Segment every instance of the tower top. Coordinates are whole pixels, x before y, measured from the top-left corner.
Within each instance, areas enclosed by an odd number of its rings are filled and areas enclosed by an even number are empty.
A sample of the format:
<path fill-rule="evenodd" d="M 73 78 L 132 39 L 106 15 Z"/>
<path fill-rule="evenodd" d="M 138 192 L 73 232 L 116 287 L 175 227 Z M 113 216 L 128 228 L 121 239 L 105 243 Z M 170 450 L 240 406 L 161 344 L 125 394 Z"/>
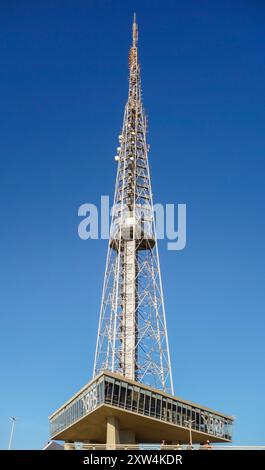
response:
<path fill-rule="evenodd" d="M 136 20 L 136 13 L 134 13 L 133 20 L 133 28 L 132 32 L 133 40 L 133 47 L 137 47 L 138 37 L 138 26 Z"/>

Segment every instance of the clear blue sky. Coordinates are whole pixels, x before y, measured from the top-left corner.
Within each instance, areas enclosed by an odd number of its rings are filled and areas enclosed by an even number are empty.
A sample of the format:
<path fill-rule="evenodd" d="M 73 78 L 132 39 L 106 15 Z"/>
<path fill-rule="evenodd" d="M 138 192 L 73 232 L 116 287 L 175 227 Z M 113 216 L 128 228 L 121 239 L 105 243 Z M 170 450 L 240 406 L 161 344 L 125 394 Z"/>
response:
<path fill-rule="evenodd" d="M 127 94 L 128 76 L 127 59 L 130 42 L 132 14 L 136 11 L 138 16 L 144 102 L 149 118 L 150 160 L 155 201 L 186 203 L 188 212 L 187 247 L 183 252 L 166 251 L 166 242 L 160 241 L 161 266 L 164 289 L 176 395 L 236 416 L 234 439 L 235 444 L 264 444 L 265 394 L 264 361 L 264 292 L 265 264 L 264 247 L 265 69 L 264 54 L 265 32 L 265 3 L 260 1 L 202 0 L 127 1 L 121 0 L 18 1 L 0 2 L 0 152 L 1 224 L 0 369 L 1 373 L 0 448 L 6 448 L 10 429 L 9 416 L 14 415 L 19 417 L 14 444 L 15 448 L 41 448 L 49 436 L 47 416 L 91 378 L 107 244 L 106 241 L 81 241 L 77 234 L 79 205 L 85 202 L 99 203 L 101 195 L 113 195 L 116 166 L 114 159 Z"/>

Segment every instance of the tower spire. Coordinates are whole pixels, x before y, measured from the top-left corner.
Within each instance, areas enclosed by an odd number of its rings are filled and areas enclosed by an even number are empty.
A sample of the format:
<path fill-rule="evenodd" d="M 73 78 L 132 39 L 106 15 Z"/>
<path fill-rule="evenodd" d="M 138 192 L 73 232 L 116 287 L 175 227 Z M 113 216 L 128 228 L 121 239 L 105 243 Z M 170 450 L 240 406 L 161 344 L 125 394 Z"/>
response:
<path fill-rule="evenodd" d="M 137 47 L 138 37 L 138 26 L 136 20 L 136 13 L 134 13 L 133 20 L 133 34 L 132 32 L 133 40 L 133 47 Z"/>

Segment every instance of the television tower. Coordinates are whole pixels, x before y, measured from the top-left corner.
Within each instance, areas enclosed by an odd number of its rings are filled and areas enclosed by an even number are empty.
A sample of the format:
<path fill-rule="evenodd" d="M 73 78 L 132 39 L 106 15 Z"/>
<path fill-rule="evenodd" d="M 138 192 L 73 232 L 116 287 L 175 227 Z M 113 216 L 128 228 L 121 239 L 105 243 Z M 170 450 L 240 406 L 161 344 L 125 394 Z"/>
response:
<path fill-rule="evenodd" d="M 134 15 L 132 45 L 129 55 L 129 95 L 125 108 L 123 124 L 116 156 L 118 166 L 105 273 L 95 356 L 93 378 L 49 417 L 52 439 L 65 441 L 64 449 L 70 450 L 82 447 L 88 449 L 121 449 L 131 445 L 140 449 L 140 443 L 160 443 L 164 441 L 173 445 L 178 441 L 185 443 L 200 443 L 210 438 L 211 442 L 231 442 L 233 418 L 207 407 L 174 396 L 158 253 L 156 236 L 150 175 L 148 160 L 148 146 L 146 139 L 147 125 L 141 98 L 140 66 L 138 60 L 138 27 Z"/>
<path fill-rule="evenodd" d="M 161 278 L 154 217 L 150 174 L 148 160 L 149 147 L 146 141 L 147 122 L 142 103 L 140 68 L 138 57 L 138 29 L 134 13 L 132 36 L 132 46 L 129 53 L 129 92 L 124 114 L 123 124 L 115 159 L 118 165 L 114 200 L 103 290 L 94 366 L 94 376 L 105 370 L 121 374 L 129 379 L 138 381 L 173 394 L 173 386 Z"/>

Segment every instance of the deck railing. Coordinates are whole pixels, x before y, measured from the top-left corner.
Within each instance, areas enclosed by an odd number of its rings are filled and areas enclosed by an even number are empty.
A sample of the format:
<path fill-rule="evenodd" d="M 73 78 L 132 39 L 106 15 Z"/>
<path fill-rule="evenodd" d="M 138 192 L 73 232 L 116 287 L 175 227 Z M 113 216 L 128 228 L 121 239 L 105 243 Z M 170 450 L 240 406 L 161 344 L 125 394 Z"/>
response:
<path fill-rule="evenodd" d="M 103 450 L 143 450 L 141 451 L 150 450 L 176 451 L 197 450 L 265 450 L 265 446 L 242 446 L 207 444 L 201 445 L 195 444 L 191 446 L 188 444 L 183 445 L 151 444 L 118 444 L 114 445 L 104 444 L 82 443 L 65 443 L 65 450 L 88 450 L 92 451 Z"/>

